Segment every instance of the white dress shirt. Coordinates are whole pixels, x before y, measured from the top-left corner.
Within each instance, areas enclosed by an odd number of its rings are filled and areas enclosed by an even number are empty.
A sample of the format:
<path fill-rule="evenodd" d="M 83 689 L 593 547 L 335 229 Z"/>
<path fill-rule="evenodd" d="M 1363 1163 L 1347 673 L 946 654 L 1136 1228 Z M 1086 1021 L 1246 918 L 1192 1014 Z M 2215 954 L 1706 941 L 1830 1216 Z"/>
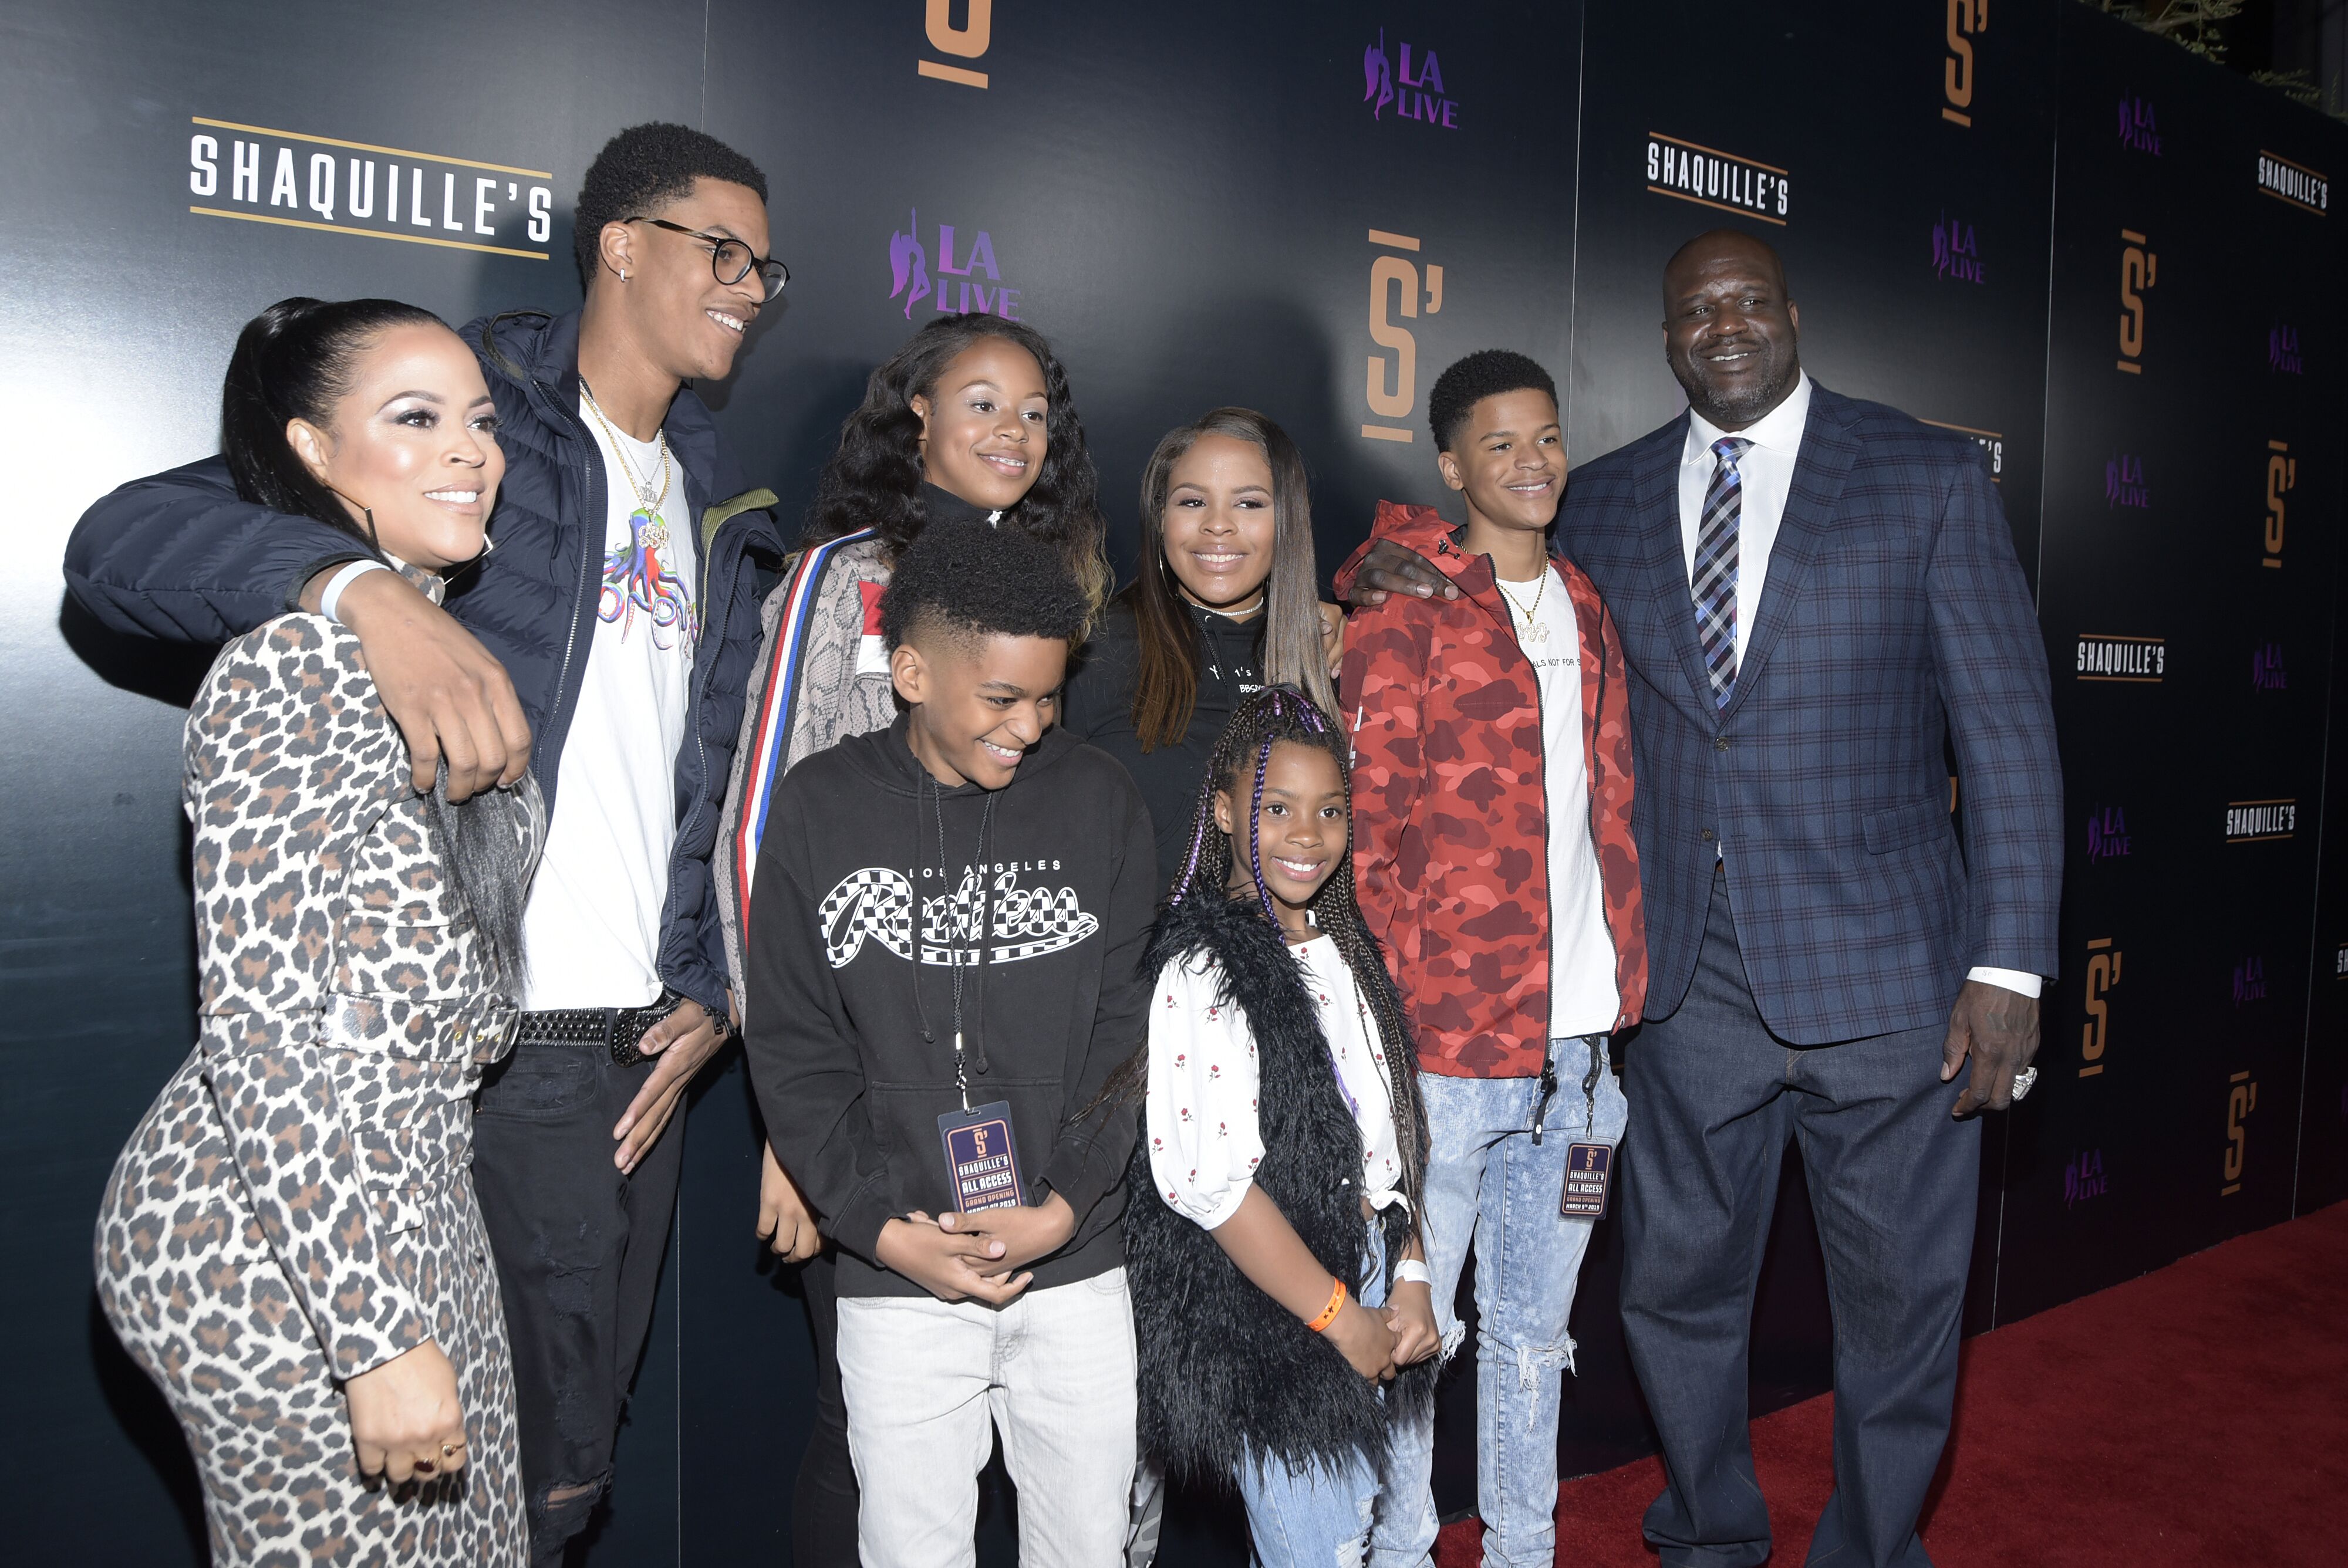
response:
<path fill-rule="evenodd" d="M 1763 594 L 1769 557 L 1783 518 L 1810 406 L 1812 384 L 1798 372 L 1797 386 L 1780 405 L 1753 425 L 1735 432 L 1724 431 L 1691 408 L 1679 470 L 1678 497 L 1684 569 L 1692 584 L 1704 497 L 1717 463 L 1711 444 L 1733 435 L 1753 442 L 1737 463 L 1741 484 L 1735 616 L 1735 658 L 1740 674 Z M 2041 994 L 2042 978 L 2024 972 L 1984 966 L 1972 968 L 1967 977 L 2034 998 Z M 1689 615 L 1695 616 L 1691 590 Z"/>

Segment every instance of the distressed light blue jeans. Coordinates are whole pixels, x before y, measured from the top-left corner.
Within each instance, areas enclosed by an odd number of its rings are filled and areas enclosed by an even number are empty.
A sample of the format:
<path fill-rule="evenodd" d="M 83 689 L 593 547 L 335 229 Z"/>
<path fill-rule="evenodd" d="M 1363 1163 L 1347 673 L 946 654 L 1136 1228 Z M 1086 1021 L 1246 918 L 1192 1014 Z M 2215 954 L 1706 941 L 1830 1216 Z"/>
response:
<path fill-rule="evenodd" d="M 1355 1453 L 1339 1466 L 1313 1465 L 1292 1470 L 1276 1461 L 1242 1460 L 1235 1478 L 1248 1516 L 1253 1563 L 1259 1568 L 1358 1568 L 1365 1563 L 1380 1478 L 1366 1456 Z M 1374 1221 L 1370 1227 L 1359 1301 L 1364 1307 L 1379 1308 L 1385 1300 L 1385 1251 L 1381 1229 Z"/>
<path fill-rule="evenodd" d="M 1452 1306 L 1471 1238 L 1477 1254 L 1478 1492 L 1485 1568 L 1550 1568 L 1554 1556 L 1560 1373 L 1573 1369 L 1569 1317 L 1593 1222 L 1560 1214 L 1569 1144 L 1591 1139 L 1619 1144 L 1628 1113 L 1602 1036 L 1559 1038 L 1550 1043 L 1557 1087 L 1542 1115 L 1540 1142 L 1532 1136 L 1540 1081 L 1418 1075 L 1431 1140 L 1422 1219 L 1436 1314 L 1447 1358 L 1465 1335 Z M 1370 1560 L 1372 1568 L 1421 1568 L 1429 1563 L 1438 1527 L 1432 1494 L 1433 1411 L 1394 1424 Z M 1594 1053 L 1599 1069 L 1587 1099 L 1582 1089 Z"/>

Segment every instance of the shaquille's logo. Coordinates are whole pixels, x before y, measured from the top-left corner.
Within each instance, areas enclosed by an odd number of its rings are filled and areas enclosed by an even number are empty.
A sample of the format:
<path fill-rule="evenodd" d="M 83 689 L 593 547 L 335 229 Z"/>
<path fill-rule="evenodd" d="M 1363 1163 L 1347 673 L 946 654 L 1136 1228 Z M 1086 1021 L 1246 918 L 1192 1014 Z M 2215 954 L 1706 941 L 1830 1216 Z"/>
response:
<path fill-rule="evenodd" d="M 1785 169 L 1652 131 L 1645 144 L 1646 189 L 1652 192 L 1784 226 L 1789 221 L 1789 176 Z"/>
<path fill-rule="evenodd" d="M 2296 801 L 2288 798 L 2228 803 L 2225 818 L 2225 843 L 2233 844 L 2265 842 L 2290 838 L 2295 834 Z"/>
<path fill-rule="evenodd" d="M 2322 173 L 2275 153 L 2261 149 L 2257 158 L 2257 186 L 2260 190 L 2281 201 L 2319 217 L 2328 212 L 2328 180 Z"/>
<path fill-rule="evenodd" d="M 963 0 L 964 18 L 960 27 L 953 24 L 953 0 L 924 0 L 924 31 L 928 43 L 940 53 L 973 62 L 985 56 L 991 46 L 992 0 Z M 985 90 L 990 83 L 986 72 L 917 56 L 917 76 Z"/>
<path fill-rule="evenodd" d="M 2147 313 L 2143 295 L 2157 284 L 2157 258 L 2144 233 L 2124 229 L 2119 232 L 2123 245 L 2120 272 L 2119 357 L 2116 368 L 2124 373 L 2140 375 L 2146 343 Z"/>
<path fill-rule="evenodd" d="M 1972 126 L 1972 108 L 1975 95 L 1976 54 L 1972 36 L 1989 29 L 1989 0 L 1947 0 L 1943 81 L 1945 101 L 1941 110 L 1942 119 L 1965 128 Z"/>
<path fill-rule="evenodd" d="M 503 164 L 416 152 L 368 143 L 196 117 L 188 146 L 190 192 L 206 200 L 190 206 L 191 214 L 542 261 L 551 231 L 551 172 Z"/>
<path fill-rule="evenodd" d="M 901 313 L 908 318 L 918 302 L 933 298 L 935 313 L 949 314 L 975 312 L 1017 321 L 1022 291 L 1004 284 L 991 232 L 981 228 L 969 240 L 958 264 L 955 256 L 957 231 L 953 224 L 935 225 L 937 246 L 934 256 L 920 243 L 918 209 L 909 210 L 908 231 L 892 231 L 889 248 L 891 280 L 891 301 L 903 300 Z M 932 265 L 939 275 L 932 281 Z"/>
<path fill-rule="evenodd" d="M 2080 681 L 2146 683 L 2157 683 L 2165 677 L 2166 651 L 2165 638 L 2082 634 L 2076 640 L 2075 673 Z"/>
<path fill-rule="evenodd" d="M 1445 270 L 1441 263 L 1421 264 L 1411 259 L 1421 251 L 1421 241 L 1416 237 L 1372 228 L 1366 239 L 1375 251 L 1369 273 L 1368 332 L 1375 349 L 1365 357 L 1365 402 L 1370 412 L 1381 421 L 1400 421 L 1410 415 L 1416 401 L 1416 343 L 1404 321 L 1439 313 L 1443 305 Z M 1408 425 L 1365 422 L 1360 428 L 1364 438 L 1403 443 L 1413 442 L 1415 432 Z"/>
<path fill-rule="evenodd" d="M 2295 488 L 2297 459 L 2290 455 L 2288 443 L 2270 438 L 2265 474 L 2265 519 L 2263 532 L 2264 553 L 2261 564 L 2266 568 L 2281 569 L 2284 546 L 2289 493 Z"/>
<path fill-rule="evenodd" d="M 2240 1191 L 2247 1156 L 2247 1118 L 2256 1108 L 2259 1086 L 2248 1069 L 2230 1073 L 2227 1112 L 2227 1137 L 2221 1165 L 2223 1175 L 2220 1195 L 2231 1195 Z"/>
<path fill-rule="evenodd" d="M 1399 42 L 1399 68 L 1387 54 L 1385 29 L 1380 27 L 1377 42 L 1365 49 L 1364 56 L 1365 91 L 1362 101 L 1370 105 L 1373 119 L 1380 118 L 1391 105 L 1397 120 L 1406 119 L 1445 128 L 1457 128 L 1457 102 L 1447 97 L 1437 52 L 1425 47 L 1415 64 L 1410 42 Z"/>
<path fill-rule="evenodd" d="M 2108 1045 L 2113 989 L 2120 983 L 2124 973 L 2124 951 L 2116 947 L 2114 938 L 2107 936 L 2087 940 L 2087 960 L 2084 968 L 2085 1020 L 2082 1036 L 2082 1056 L 2077 1076 L 2083 1079 L 2101 1075 L 2106 1065 L 2104 1060 Z"/>

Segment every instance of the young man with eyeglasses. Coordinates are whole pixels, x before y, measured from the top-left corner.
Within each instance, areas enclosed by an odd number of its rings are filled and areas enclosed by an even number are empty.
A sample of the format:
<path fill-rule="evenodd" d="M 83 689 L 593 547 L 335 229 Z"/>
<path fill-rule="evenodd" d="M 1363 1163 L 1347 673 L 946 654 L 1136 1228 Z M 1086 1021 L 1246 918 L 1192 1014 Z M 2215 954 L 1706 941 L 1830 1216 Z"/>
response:
<path fill-rule="evenodd" d="M 495 1252 L 512 1346 L 533 1562 L 556 1564 L 609 1484 L 616 1428 L 646 1335 L 678 1183 L 683 1134 L 664 1136 L 694 1074 L 731 1032 L 734 1020 L 709 863 L 759 628 L 760 568 L 781 558 L 768 491 L 748 491 L 706 408 L 687 384 L 728 375 L 747 328 L 788 279 L 768 251 L 765 177 L 749 160 L 696 129 L 647 123 L 614 137 L 589 168 L 575 210 L 585 303 L 569 315 L 511 312 L 465 326 L 496 400 L 508 469 L 490 528 L 495 552 L 453 584 L 446 613 L 335 529 L 242 502 L 219 457 L 126 485 L 96 505 L 75 529 L 65 569 L 75 597 L 116 630 L 181 641 L 225 641 L 296 606 L 339 619 L 359 636 L 386 707 L 407 740 L 420 792 L 446 764 L 452 797 L 519 779 L 532 752 L 551 820 L 524 915 L 526 978 L 516 1046 L 481 1091 L 472 1173 Z"/>

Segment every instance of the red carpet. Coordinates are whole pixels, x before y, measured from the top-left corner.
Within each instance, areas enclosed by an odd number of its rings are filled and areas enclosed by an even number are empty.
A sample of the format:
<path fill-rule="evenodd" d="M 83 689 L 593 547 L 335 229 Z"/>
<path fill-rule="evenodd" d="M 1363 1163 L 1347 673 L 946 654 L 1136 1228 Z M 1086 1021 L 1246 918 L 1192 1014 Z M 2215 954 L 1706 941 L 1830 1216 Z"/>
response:
<path fill-rule="evenodd" d="M 2060 1307 L 1966 1342 L 1953 1437 L 1921 1532 L 1939 1568 L 2060 1564 L 2066 1568 L 2334 1567 L 2348 1561 L 2337 1518 L 2348 1492 L 2348 1203 L 2188 1257 L 2151 1275 Z M 1753 1424 L 1756 1471 L 1770 1507 L 1776 1564 L 1799 1565 L 1830 1484 L 1831 1395 L 1779 1411 Z M 1558 1563 L 1570 1568 L 1653 1568 L 1638 1522 L 1662 1484 L 1660 1461 L 1649 1460 L 1564 1484 L 1560 1500 Z M 1471 1521 L 1447 1528 L 1437 1549 L 1438 1568 L 1475 1568 L 1479 1525 Z"/>

